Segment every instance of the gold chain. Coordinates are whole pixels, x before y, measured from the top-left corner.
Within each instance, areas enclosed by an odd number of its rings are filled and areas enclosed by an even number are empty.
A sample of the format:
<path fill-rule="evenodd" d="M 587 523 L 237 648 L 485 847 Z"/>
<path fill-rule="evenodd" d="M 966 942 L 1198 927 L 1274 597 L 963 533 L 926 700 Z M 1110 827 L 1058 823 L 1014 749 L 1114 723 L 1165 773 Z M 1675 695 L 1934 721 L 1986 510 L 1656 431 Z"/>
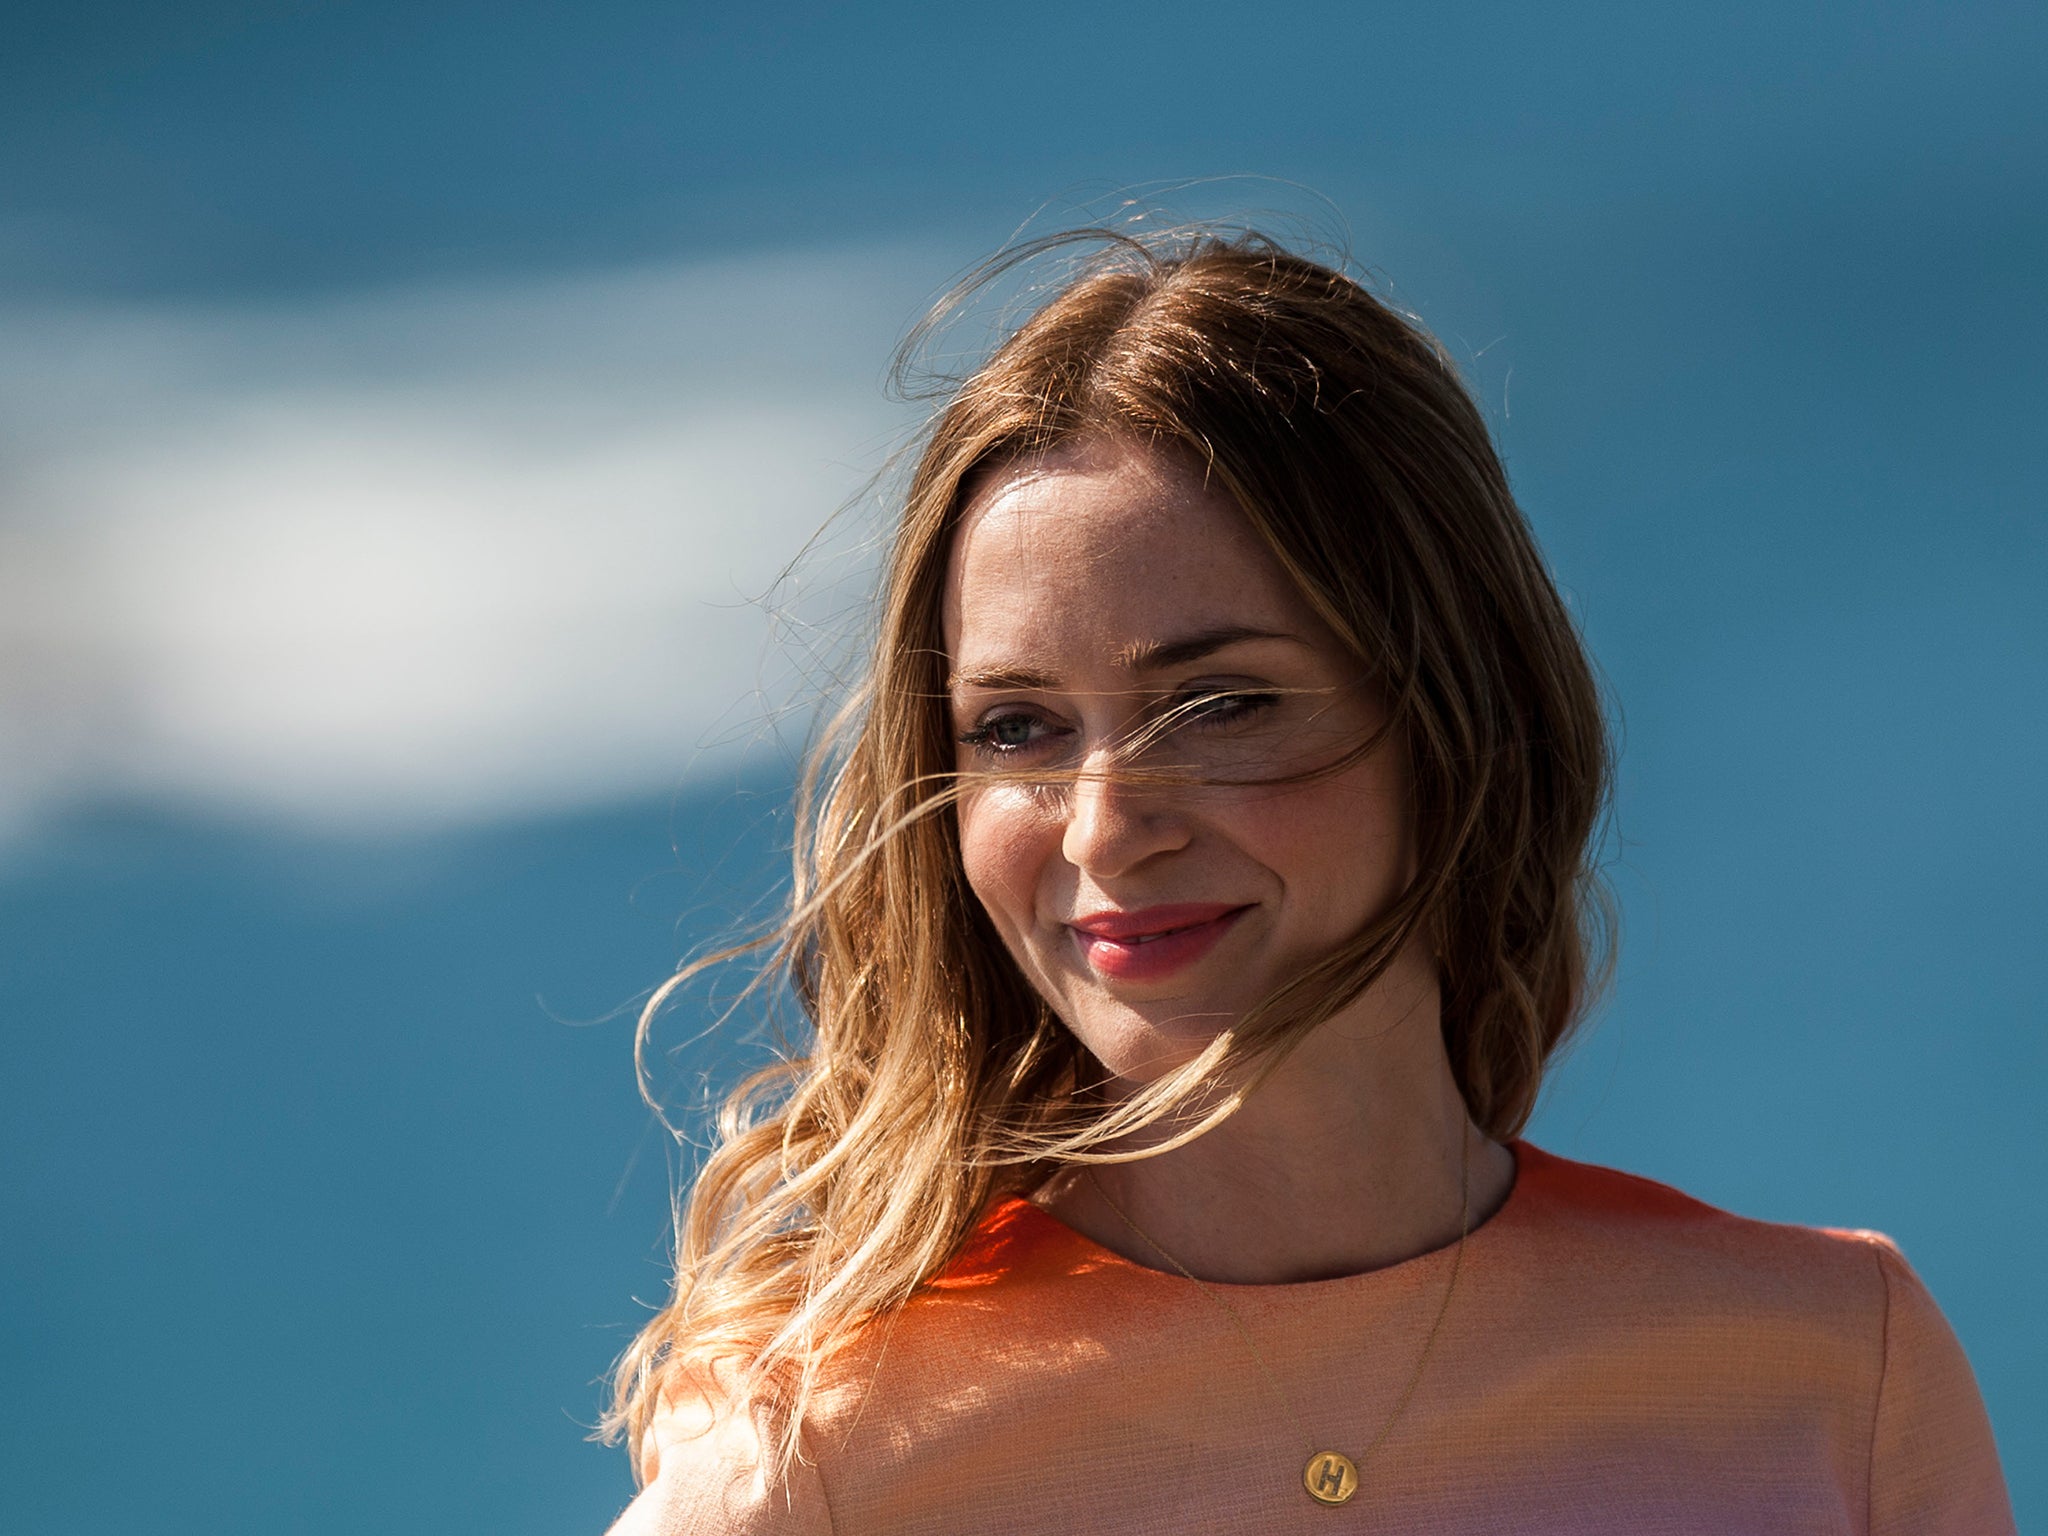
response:
<path fill-rule="evenodd" d="M 1461 1132 L 1461 1228 L 1448 1283 L 1434 1321 L 1414 1369 L 1393 1410 L 1375 1438 L 1356 1462 L 1336 1451 L 1318 1451 L 1311 1456 L 1303 1472 L 1304 1487 L 1317 1502 L 1334 1506 L 1348 1501 L 1359 1484 L 1359 1467 L 1371 1458 L 1389 1436 L 1415 1393 L 1446 1317 L 1457 1284 L 1470 1225 L 1470 1123 Z M 1239 1313 L 1217 1290 L 1191 1273 L 1183 1264 L 1128 1216 L 1101 1185 L 1090 1166 L 1083 1171 L 1097 1194 L 1127 1229 L 1227 1313 L 1274 1395 L 1287 1412 L 1303 1442 L 1313 1444 L 1290 1396 L 1283 1390 Z"/>

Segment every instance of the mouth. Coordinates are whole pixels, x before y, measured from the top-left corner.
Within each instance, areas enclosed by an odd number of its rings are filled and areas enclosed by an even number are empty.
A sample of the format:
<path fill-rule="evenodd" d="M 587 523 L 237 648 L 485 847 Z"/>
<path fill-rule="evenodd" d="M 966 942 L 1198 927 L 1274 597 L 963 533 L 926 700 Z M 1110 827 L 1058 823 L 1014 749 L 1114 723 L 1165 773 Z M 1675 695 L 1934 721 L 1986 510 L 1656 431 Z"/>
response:
<path fill-rule="evenodd" d="M 1215 903 L 1186 903 L 1126 911 L 1106 911 L 1087 915 L 1069 923 L 1089 967 L 1107 979 L 1130 981 L 1161 980 L 1194 964 L 1213 948 L 1250 906 Z"/>

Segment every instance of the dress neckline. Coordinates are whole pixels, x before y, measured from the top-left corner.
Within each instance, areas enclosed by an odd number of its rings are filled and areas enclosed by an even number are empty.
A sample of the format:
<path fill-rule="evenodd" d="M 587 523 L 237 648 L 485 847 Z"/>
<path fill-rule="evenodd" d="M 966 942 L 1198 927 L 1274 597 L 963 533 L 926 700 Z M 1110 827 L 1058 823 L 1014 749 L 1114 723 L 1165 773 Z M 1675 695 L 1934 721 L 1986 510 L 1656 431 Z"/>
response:
<path fill-rule="evenodd" d="M 1458 1245 L 1458 1238 L 1393 1263 L 1364 1271 L 1307 1281 L 1261 1282 L 1191 1281 L 1179 1273 L 1141 1263 L 1102 1245 L 1020 1195 L 1013 1194 L 996 1203 L 984 1220 L 983 1231 L 1008 1229 L 1017 1238 L 1052 1244 L 1071 1252 L 1075 1266 L 1097 1271 L 1112 1271 L 1170 1286 L 1192 1288 L 1198 1283 L 1213 1290 L 1251 1297 L 1301 1295 L 1372 1284 L 1402 1282 L 1450 1261 Z M 1465 1239 L 1469 1255 L 1479 1245 L 1491 1246 L 1518 1223 L 1542 1180 L 1542 1169 L 1555 1159 L 1519 1137 L 1504 1144 L 1514 1157 L 1515 1175 L 1506 1198 L 1487 1219 L 1471 1228 Z"/>

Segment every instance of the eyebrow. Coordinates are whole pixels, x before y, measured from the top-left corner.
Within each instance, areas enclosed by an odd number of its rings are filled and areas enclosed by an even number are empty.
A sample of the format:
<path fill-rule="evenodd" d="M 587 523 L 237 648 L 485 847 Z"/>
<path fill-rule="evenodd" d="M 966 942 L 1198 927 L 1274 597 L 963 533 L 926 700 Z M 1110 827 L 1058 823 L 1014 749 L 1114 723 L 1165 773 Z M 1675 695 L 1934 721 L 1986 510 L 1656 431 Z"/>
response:
<path fill-rule="evenodd" d="M 1120 649 L 1115 659 L 1120 669 L 1134 674 L 1189 665 L 1227 647 L 1249 641 L 1268 640 L 1307 644 L 1295 635 L 1246 626 L 1226 625 L 1204 630 L 1180 639 L 1136 642 Z M 996 666 L 953 673 L 948 680 L 949 689 L 974 688 L 993 690 L 1049 690 L 1058 687 L 1057 678 L 1025 667 Z"/>

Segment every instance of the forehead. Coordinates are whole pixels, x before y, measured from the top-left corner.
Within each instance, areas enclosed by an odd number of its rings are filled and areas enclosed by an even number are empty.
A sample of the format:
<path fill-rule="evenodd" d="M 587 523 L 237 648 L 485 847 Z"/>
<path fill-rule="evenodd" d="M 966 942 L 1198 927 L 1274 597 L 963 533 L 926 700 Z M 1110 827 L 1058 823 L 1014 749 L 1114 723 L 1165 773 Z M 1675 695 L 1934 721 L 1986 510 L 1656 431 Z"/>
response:
<path fill-rule="evenodd" d="M 1319 628 L 1306 603 L 1230 496 L 1180 460 L 1123 440 L 1088 440 L 1005 466 L 971 496 L 949 550 L 943 619 L 946 648 L 954 666 L 1098 658 L 1186 633 L 1238 627 L 1311 637 Z"/>

